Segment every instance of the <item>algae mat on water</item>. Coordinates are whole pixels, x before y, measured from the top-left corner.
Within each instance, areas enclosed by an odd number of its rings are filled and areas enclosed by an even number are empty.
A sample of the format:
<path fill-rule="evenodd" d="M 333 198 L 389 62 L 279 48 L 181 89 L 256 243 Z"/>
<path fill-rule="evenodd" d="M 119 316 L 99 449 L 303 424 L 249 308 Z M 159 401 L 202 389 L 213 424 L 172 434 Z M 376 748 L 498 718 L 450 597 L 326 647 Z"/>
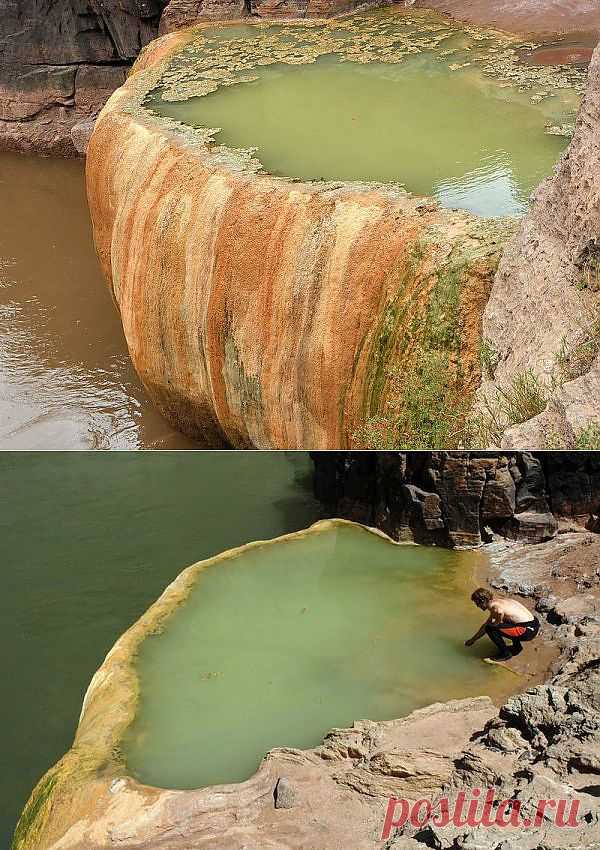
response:
<path fill-rule="evenodd" d="M 226 147 L 244 150 L 273 175 L 310 180 L 370 181 L 401 184 L 414 193 L 434 196 L 444 207 L 462 208 L 484 216 L 524 213 L 530 192 L 550 171 L 567 142 L 563 134 L 574 121 L 586 75 L 581 68 L 527 66 L 519 61 L 520 49 L 535 46 L 504 35 L 447 22 L 436 15 L 386 9 L 332 22 L 227 27 L 202 31 L 173 58 L 146 105 L 158 114 L 197 128 L 209 128 L 209 135 Z"/>
<path fill-rule="evenodd" d="M 123 746 L 129 772 L 145 784 L 171 788 L 187 788 L 241 781 L 253 775 L 266 751 L 276 746 L 309 747 L 316 746 L 331 727 L 350 726 L 355 719 L 393 719 L 427 703 L 485 693 L 508 684 L 478 661 L 489 646 L 467 651 L 462 643 L 482 618 L 470 603 L 467 591 L 478 554 L 411 545 L 394 545 L 384 537 L 349 523 L 324 524 L 274 544 L 244 550 L 202 573 L 188 597 L 157 634 L 144 641 L 136 661 L 140 692 L 137 715 Z"/>

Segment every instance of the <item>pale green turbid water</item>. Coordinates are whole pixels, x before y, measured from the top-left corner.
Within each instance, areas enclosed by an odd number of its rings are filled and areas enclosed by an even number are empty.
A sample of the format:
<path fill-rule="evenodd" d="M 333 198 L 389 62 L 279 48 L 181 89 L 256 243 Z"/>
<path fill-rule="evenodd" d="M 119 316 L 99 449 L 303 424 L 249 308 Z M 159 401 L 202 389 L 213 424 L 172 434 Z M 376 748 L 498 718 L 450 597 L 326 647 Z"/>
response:
<path fill-rule="evenodd" d="M 0 723 L 4 732 L 0 778 L 0 848 L 9 848 L 15 823 L 35 784 L 72 744 L 86 688 L 116 639 L 138 618 L 187 564 L 239 545 L 301 529 L 318 517 L 318 506 L 312 497 L 312 465 L 307 453 L 231 452 L 102 453 L 0 452 L 0 521 L 4 572 L 0 602 L 1 676 L 4 698 L 0 704 Z"/>
<path fill-rule="evenodd" d="M 360 16 L 334 24 L 253 26 L 209 30 L 172 61 L 170 70 L 147 104 L 157 113 L 197 127 L 221 128 L 214 141 L 233 148 L 252 149 L 266 171 L 279 176 L 316 180 L 399 182 L 415 194 L 432 195 L 444 206 L 463 208 L 485 216 L 523 213 L 530 193 L 550 171 L 569 140 L 553 134 L 574 121 L 585 73 L 580 69 L 530 67 L 519 62 L 519 45 L 503 36 L 458 27 L 430 14 L 412 17 L 391 10 Z"/>
<path fill-rule="evenodd" d="M 463 641 L 473 633 L 482 619 L 467 595 L 477 554 L 393 543 L 358 527 L 342 527 L 252 549 L 203 571 L 186 602 L 169 619 L 160 634 L 146 639 L 137 660 L 141 691 L 137 717 L 127 736 L 125 750 L 128 771 L 144 783 L 171 788 L 187 788 L 244 780 L 254 773 L 263 755 L 274 746 L 311 747 L 332 727 L 350 725 L 357 719 L 393 719 L 434 701 L 494 692 L 508 674 L 483 664 L 478 660 L 492 645 L 466 650 Z"/>

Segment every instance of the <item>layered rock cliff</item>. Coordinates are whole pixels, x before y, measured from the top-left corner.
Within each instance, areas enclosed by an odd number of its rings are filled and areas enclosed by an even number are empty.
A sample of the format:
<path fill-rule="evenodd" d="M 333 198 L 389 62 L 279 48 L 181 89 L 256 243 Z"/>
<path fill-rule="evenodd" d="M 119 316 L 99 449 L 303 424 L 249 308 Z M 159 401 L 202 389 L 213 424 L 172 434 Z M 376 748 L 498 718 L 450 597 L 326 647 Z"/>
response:
<path fill-rule="evenodd" d="M 0 149 L 74 156 L 91 129 L 84 124 L 94 118 L 114 90 L 123 83 L 128 68 L 143 46 L 156 36 L 161 12 L 167 0 L 20 0 L 0 0 Z M 71 131 L 77 124 L 81 126 L 72 135 Z"/>
<path fill-rule="evenodd" d="M 160 27 L 161 32 L 171 32 L 204 20 L 215 20 L 238 19 L 246 15 L 264 19 L 315 18 L 327 17 L 350 11 L 358 7 L 381 5 L 380 0 L 170 0 L 163 16 Z"/>
<path fill-rule="evenodd" d="M 509 31 L 541 35 L 588 32 L 600 34 L 600 11 L 595 4 L 581 0 L 514 0 L 392 0 L 400 5 L 417 8 L 434 9 L 454 18 L 483 26 L 492 26 Z M 266 18 L 289 17 L 307 18 L 333 15 L 361 6 L 384 5 L 378 0 L 170 0 L 161 23 L 161 31 L 166 32 L 194 24 L 200 20 L 235 18 L 248 14 Z"/>
<path fill-rule="evenodd" d="M 514 540 L 537 543 L 556 535 L 560 517 L 597 531 L 600 511 L 600 456 L 594 452 L 501 452 L 438 452 L 350 452 L 312 453 L 315 469 L 315 492 L 327 515 L 347 518 L 380 528 L 395 539 L 413 539 L 418 542 L 457 546 L 473 546 L 492 539 L 495 534 Z"/>
<path fill-rule="evenodd" d="M 589 72 L 589 83 L 572 141 L 553 174 L 535 192 L 532 208 L 514 239 L 507 245 L 484 315 L 483 331 L 491 357 L 488 373 L 479 394 L 479 405 L 487 428 L 482 444 L 510 448 L 596 448 L 600 438 L 600 205 L 600 47 L 595 51 Z M 505 396 L 515 397 L 519 387 L 525 386 L 534 408 L 516 420 L 501 413 Z"/>

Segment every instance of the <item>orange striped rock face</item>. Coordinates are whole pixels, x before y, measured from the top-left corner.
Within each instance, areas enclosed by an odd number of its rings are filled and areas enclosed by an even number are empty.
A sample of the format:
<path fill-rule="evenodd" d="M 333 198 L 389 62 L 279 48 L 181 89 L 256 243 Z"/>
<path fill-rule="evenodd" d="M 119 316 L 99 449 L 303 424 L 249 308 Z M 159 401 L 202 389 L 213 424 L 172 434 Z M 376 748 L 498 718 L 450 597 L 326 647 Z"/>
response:
<path fill-rule="evenodd" d="M 384 413 L 390 398 L 391 374 L 418 357 L 421 321 L 445 273 L 456 276 L 462 315 L 457 324 L 457 343 L 449 368 L 449 381 L 459 374 L 465 393 L 473 393 L 479 384 L 479 342 L 481 322 L 502 237 L 492 224 L 479 222 L 467 213 L 441 210 L 434 202 L 385 186 L 293 182 L 263 174 L 255 161 L 217 146 L 202 133 L 151 114 L 143 105 L 147 93 L 157 86 L 170 58 L 191 37 L 187 31 L 162 38 L 146 49 L 126 84 L 113 95 L 99 118 L 88 150 L 87 185 L 97 249 L 119 310 L 133 363 L 160 412 L 179 429 L 210 447 L 265 448 L 335 448 L 353 445 L 353 436 L 368 418 Z"/>

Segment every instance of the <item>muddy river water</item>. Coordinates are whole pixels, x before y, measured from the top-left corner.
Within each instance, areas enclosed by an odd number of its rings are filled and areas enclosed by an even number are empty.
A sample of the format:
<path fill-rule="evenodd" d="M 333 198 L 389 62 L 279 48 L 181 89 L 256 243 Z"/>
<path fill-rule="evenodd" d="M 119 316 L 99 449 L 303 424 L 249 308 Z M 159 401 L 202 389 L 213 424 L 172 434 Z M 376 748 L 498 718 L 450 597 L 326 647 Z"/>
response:
<path fill-rule="evenodd" d="M 87 449 L 188 448 L 196 445 L 172 429 L 153 408 L 130 362 L 117 311 L 113 305 L 94 250 L 84 185 L 83 162 L 25 157 L 2 152 L 0 156 L 0 406 L 0 449 Z"/>

